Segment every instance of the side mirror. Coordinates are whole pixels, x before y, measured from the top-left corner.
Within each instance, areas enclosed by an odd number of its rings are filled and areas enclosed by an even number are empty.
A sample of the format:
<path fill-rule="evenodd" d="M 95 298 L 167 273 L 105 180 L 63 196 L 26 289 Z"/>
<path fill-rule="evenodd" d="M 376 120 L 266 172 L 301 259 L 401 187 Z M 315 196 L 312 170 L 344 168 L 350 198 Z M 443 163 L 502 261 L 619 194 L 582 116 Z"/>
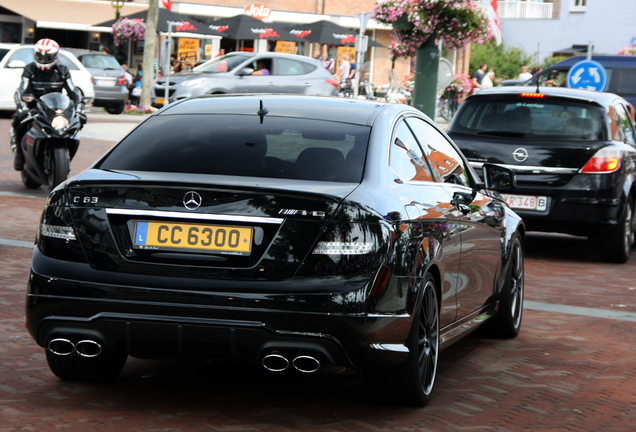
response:
<path fill-rule="evenodd" d="M 516 177 L 514 173 L 511 169 L 498 165 L 488 163 L 483 165 L 483 177 L 486 189 L 511 191 L 516 189 Z"/>
<path fill-rule="evenodd" d="M 246 67 L 247 68 L 241 68 L 243 69 L 239 70 L 237 74 L 242 77 L 252 75 L 252 74 L 254 71 L 254 69 Z"/>
<path fill-rule="evenodd" d="M 8 67 L 13 69 L 16 68 L 24 68 L 26 65 L 24 61 L 20 60 L 12 60 L 8 65 Z"/>

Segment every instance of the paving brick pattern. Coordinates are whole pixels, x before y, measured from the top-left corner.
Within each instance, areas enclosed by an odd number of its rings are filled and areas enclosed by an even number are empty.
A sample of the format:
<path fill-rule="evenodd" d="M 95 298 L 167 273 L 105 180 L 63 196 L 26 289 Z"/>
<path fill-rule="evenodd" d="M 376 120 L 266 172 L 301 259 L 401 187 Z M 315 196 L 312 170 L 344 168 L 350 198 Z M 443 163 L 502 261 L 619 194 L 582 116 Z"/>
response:
<path fill-rule="evenodd" d="M 522 333 L 513 341 L 469 337 L 443 352 L 433 402 L 423 409 L 383 406 L 369 399 L 359 375 L 344 376 L 287 374 L 270 374 L 256 367 L 197 362 L 129 359 L 118 382 L 99 385 L 61 382 L 48 371 L 43 351 L 35 345 L 24 328 L 24 292 L 29 270 L 30 248 L 0 245 L 0 431 L 93 431 L 176 432 L 187 431 L 262 432 L 313 431 L 329 432 L 442 431 L 509 432 L 520 431 L 576 432 L 591 431 L 624 432 L 636 430 L 636 351 L 634 322 L 525 309 Z M 635 312 L 634 285 L 636 253 L 625 266 L 600 263 L 593 246 L 584 240 L 565 236 L 532 235 L 528 239 L 526 269 L 526 299 L 537 302 Z M 0 194 L 0 238 L 32 242 L 45 196 L 43 191 L 32 193 L 21 187 L 17 173 L 9 169 L 4 139 L 7 119 L 0 120 Z M 81 147 L 98 154 L 113 143 L 88 140 Z M 76 167 L 90 163 L 88 154 L 74 161 Z M 31 196 L 13 196 L 5 192 L 26 193 Z"/>

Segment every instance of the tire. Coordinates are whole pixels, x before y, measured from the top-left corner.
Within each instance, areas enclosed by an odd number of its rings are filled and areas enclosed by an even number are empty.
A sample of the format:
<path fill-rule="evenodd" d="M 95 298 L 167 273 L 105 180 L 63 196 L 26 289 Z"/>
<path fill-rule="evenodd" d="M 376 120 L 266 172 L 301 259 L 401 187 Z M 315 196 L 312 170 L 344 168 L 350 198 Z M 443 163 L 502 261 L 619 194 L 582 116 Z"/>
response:
<path fill-rule="evenodd" d="M 123 353 L 103 352 L 97 357 L 91 358 L 87 358 L 76 355 L 57 355 L 52 353 L 46 348 L 46 357 L 50 370 L 58 377 L 67 381 L 94 382 L 106 382 L 115 380 L 118 376 L 123 368 L 127 359 L 127 354 Z"/>
<path fill-rule="evenodd" d="M 407 361 L 402 365 L 385 369 L 368 372 L 366 378 L 369 387 L 376 397 L 390 403 L 418 407 L 425 406 L 431 399 L 436 377 L 438 364 L 440 332 L 439 327 L 440 320 L 438 295 L 435 279 L 428 273 L 424 279 L 421 302 L 414 317 L 413 324 L 407 340 L 407 346 L 409 350 Z"/>
<path fill-rule="evenodd" d="M 522 240 L 516 236 L 512 241 L 510 260 L 509 266 L 503 288 L 500 297 L 499 309 L 496 316 L 494 317 L 485 324 L 485 332 L 487 336 L 491 336 L 505 338 L 514 338 L 519 334 L 522 322 L 524 289 L 524 254 Z"/>
<path fill-rule="evenodd" d="M 105 108 L 108 113 L 111 114 L 115 115 L 120 114 L 124 111 L 125 106 L 125 102 L 120 102 L 122 103 L 112 104 L 106 105 Z"/>
<path fill-rule="evenodd" d="M 600 238 L 599 244 L 599 248 L 601 259 L 606 262 L 617 263 L 626 263 L 629 258 L 634 240 L 633 220 L 634 216 L 633 205 L 633 201 L 631 198 L 625 208 L 622 217 L 616 228 L 607 235 Z"/>
<path fill-rule="evenodd" d="M 49 186 L 51 191 L 58 185 L 67 179 L 70 168 L 70 158 L 68 149 L 64 148 L 53 148 L 50 157 L 50 168 L 48 174 Z"/>
<path fill-rule="evenodd" d="M 41 185 L 40 183 L 31 178 L 31 176 L 27 173 L 25 169 L 24 168 L 21 172 L 21 179 L 24 186 L 30 189 L 38 189 Z"/>

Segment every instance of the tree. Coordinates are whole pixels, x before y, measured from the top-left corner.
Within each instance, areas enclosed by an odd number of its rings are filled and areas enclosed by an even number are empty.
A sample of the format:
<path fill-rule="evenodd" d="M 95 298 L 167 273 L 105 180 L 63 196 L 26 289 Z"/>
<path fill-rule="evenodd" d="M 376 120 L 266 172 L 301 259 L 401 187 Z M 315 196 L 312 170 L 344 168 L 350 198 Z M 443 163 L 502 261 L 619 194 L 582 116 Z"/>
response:
<path fill-rule="evenodd" d="M 524 51 L 514 48 L 506 48 L 504 44 L 496 45 L 496 41 L 491 41 L 480 44 L 471 44 L 470 69 L 471 73 L 478 69 L 480 63 L 486 63 L 489 69 L 494 70 L 497 77 L 501 79 L 516 79 L 521 71 L 521 66 L 526 65 L 531 67 L 534 54 L 527 55 Z"/>
<path fill-rule="evenodd" d="M 158 0 L 148 0 L 149 7 L 147 13 L 143 60 L 142 91 L 140 101 L 140 105 L 144 108 L 149 108 L 151 105 L 151 89 L 154 78 L 154 64 L 157 44 L 156 40 L 158 16 L 159 13 Z"/>
<path fill-rule="evenodd" d="M 390 47 L 392 58 L 416 56 L 413 105 L 432 118 L 435 118 L 437 86 L 440 54 L 436 41 L 441 40 L 447 48 L 459 49 L 472 42 L 484 42 L 492 38 L 488 18 L 484 10 L 471 0 L 381 0 L 375 5 L 372 16 L 376 21 L 393 26 L 393 40 Z"/>

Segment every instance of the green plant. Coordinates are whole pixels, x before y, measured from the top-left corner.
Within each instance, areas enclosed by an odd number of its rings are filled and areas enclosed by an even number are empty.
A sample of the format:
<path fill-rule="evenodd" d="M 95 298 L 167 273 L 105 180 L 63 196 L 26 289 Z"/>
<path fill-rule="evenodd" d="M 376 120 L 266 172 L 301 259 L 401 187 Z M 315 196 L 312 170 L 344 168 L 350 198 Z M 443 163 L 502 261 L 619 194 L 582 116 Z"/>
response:
<path fill-rule="evenodd" d="M 470 68 L 471 74 L 478 69 L 480 63 L 486 63 L 489 69 L 494 70 L 498 80 L 505 79 L 516 79 L 521 71 L 521 66 L 526 65 L 530 67 L 533 65 L 533 60 L 534 54 L 526 54 L 524 51 L 517 48 L 507 48 L 504 44 L 496 45 L 495 41 L 489 41 L 484 43 L 471 45 L 470 64 Z"/>
<path fill-rule="evenodd" d="M 554 57 L 549 57 L 544 59 L 544 61 L 542 65 L 542 68 L 546 68 L 563 60 L 567 58 L 566 56 L 552 56 Z"/>

